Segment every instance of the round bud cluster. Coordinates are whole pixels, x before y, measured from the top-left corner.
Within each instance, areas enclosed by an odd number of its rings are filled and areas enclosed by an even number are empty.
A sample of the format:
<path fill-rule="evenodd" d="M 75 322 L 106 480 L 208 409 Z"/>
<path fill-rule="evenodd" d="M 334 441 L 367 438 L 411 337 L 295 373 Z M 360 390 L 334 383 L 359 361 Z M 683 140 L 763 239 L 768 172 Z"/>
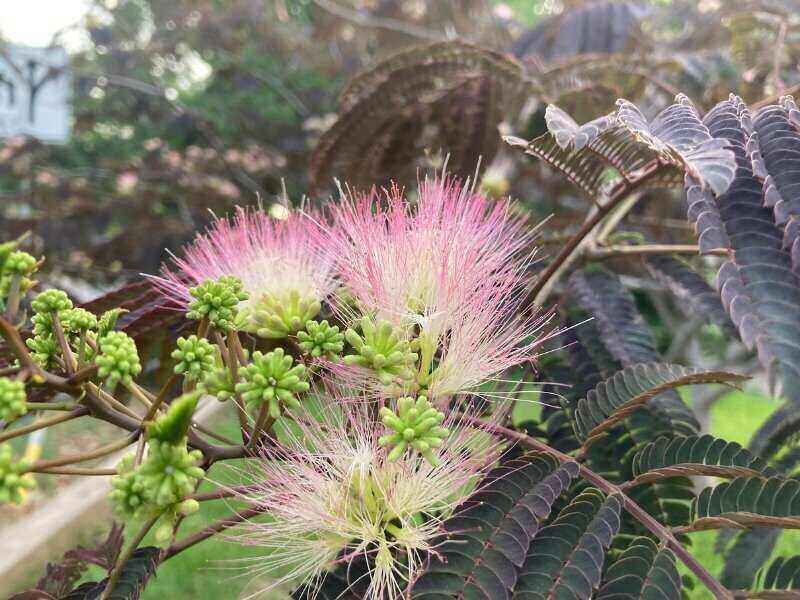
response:
<path fill-rule="evenodd" d="M 440 426 L 446 417 L 443 413 L 431 405 L 426 396 L 420 396 L 415 400 L 410 397 L 400 398 L 397 403 L 397 413 L 384 406 L 380 411 L 381 421 L 393 432 L 379 438 L 379 444 L 393 448 L 388 455 L 388 460 L 396 460 L 402 456 L 408 448 L 418 452 L 433 466 L 438 466 L 439 462 L 438 458 L 433 454 L 432 449 L 442 446 L 444 439 L 451 433 L 448 429 Z"/>
<path fill-rule="evenodd" d="M 97 328 L 98 322 L 97 318 L 94 314 L 87 310 L 82 308 L 73 308 L 59 312 L 59 317 L 63 325 L 65 331 L 71 333 L 79 333 L 83 331 L 93 330 Z"/>
<path fill-rule="evenodd" d="M 8 273 L 23 276 L 31 275 L 37 268 L 37 260 L 31 255 L 26 252 L 20 251 L 13 251 L 8 257 L 3 267 L 3 270 Z"/>
<path fill-rule="evenodd" d="M 300 331 L 297 333 L 298 345 L 304 353 L 316 358 L 325 355 L 331 360 L 342 353 L 344 345 L 344 336 L 340 331 L 338 326 L 330 326 L 326 320 L 320 322 L 311 320 L 306 323 L 305 331 Z"/>
<path fill-rule="evenodd" d="M 300 404 L 296 395 L 309 390 L 309 384 L 305 380 L 306 374 L 304 365 L 300 364 L 293 366 L 293 357 L 285 354 L 283 348 L 278 348 L 263 355 L 260 351 L 253 352 L 252 363 L 240 370 L 242 381 L 235 386 L 235 390 L 241 394 L 250 409 L 260 408 L 262 404 L 267 403 L 270 417 L 276 419 L 280 417 L 281 403 L 290 408 L 299 408 Z"/>
<path fill-rule="evenodd" d="M 135 342 L 125 332 L 113 331 L 101 338 L 99 343 L 100 351 L 95 360 L 98 367 L 98 376 L 106 381 L 112 390 L 120 382 L 126 385 L 132 383 L 132 378 L 138 375 L 142 370 Z"/>
<path fill-rule="evenodd" d="M 187 450 L 185 437 L 180 443 L 174 444 L 150 439 L 148 455 L 142 464 L 134 468 L 132 455 L 125 457 L 118 467 L 118 474 L 112 480 L 112 490 L 109 496 L 118 515 L 122 517 L 136 517 L 172 509 L 180 510 L 183 497 L 193 492 L 198 482 L 204 477 L 205 473 L 197 464 L 202 461 L 202 453 L 196 450 L 192 451 Z M 186 508 L 191 508 L 191 502 Z"/>
<path fill-rule="evenodd" d="M 25 461 L 14 459 L 10 444 L 0 445 L 0 505 L 8 503 L 19 504 L 23 498 L 23 490 L 33 488 L 35 484 L 34 480 L 29 476 L 25 475 L 24 472 L 28 465 Z"/>
<path fill-rule="evenodd" d="M 34 328 L 34 333 L 39 336 L 53 336 L 53 315 L 59 314 L 59 320 L 62 312 L 73 308 L 72 302 L 64 291 L 55 289 L 50 289 L 39 294 L 32 300 L 31 306 L 35 314 L 31 318 Z"/>
<path fill-rule="evenodd" d="M 143 483 L 145 491 L 145 496 L 149 503 L 159 507 L 166 507 L 180 501 L 185 496 L 192 493 L 198 481 L 204 477 L 205 473 L 198 465 L 203 459 L 202 453 L 198 450 L 189 451 L 184 443 L 174 444 L 153 439 L 149 440 L 149 451 L 147 460 L 143 462 L 138 471 Z"/>
<path fill-rule="evenodd" d="M 56 366 L 55 358 L 59 351 L 58 344 L 52 334 L 38 334 L 27 339 L 26 344 L 31 350 L 31 356 L 36 363 L 44 369 L 49 369 Z"/>
<path fill-rule="evenodd" d="M 133 467 L 133 455 L 128 455 L 122 459 L 117 468 L 118 474 L 111 479 L 112 490 L 109 495 L 115 511 L 120 518 L 135 516 L 147 506 L 147 501 L 144 482 L 137 471 Z"/>
<path fill-rule="evenodd" d="M 243 290 L 243 284 L 238 278 L 231 276 L 224 276 L 214 280 L 206 280 L 188 291 L 194 299 L 189 305 L 189 310 L 186 318 L 197 320 L 206 318 L 213 327 L 223 331 L 230 331 L 236 329 L 236 306 L 250 296 Z"/>
<path fill-rule="evenodd" d="M 208 372 L 202 382 L 202 390 L 206 393 L 215 397 L 220 401 L 224 401 L 232 398 L 235 394 L 235 385 L 236 383 L 230 370 L 224 367 L 215 368 Z"/>
<path fill-rule="evenodd" d="M 72 302 L 64 291 L 56 289 L 51 289 L 40 293 L 35 297 L 31 303 L 32 308 L 36 314 L 50 314 L 73 308 Z"/>
<path fill-rule="evenodd" d="M 256 305 L 248 309 L 245 321 L 247 330 L 252 332 L 261 337 L 272 339 L 281 339 L 298 332 L 304 328 L 307 322 L 315 317 L 321 309 L 321 302 L 314 297 L 304 297 L 296 290 L 291 290 L 289 293 L 280 297 L 265 293 L 260 297 Z"/>
<path fill-rule="evenodd" d="M 201 379 L 206 374 L 213 370 L 217 361 L 217 348 L 205 339 L 192 334 L 189 338 L 179 338 L 176 343 L 177 347 L 170 356 L 178 362 L 174 368 L 174 373 L 184 375 L 188 381 Z"/>
<path fill-rule="evenodd" d="M 4 377 L 0 379 L 0 419 L 9 422 L 14 420 L 26 414 L 27 411 L 25 387 L 23 382 L 10 379 Z"/>
<path fill-rule="evenodd" d="M 346 339 L 358 354 L 344 356 L 344 362 L 349 365 L 355 365 L 374 370 L 382 383 L 388 385 L 398 380 L 408 381 L 414 378 L 414 372 L 413 367 L 419 356 L 412 351 L 409 343 L 389 322 L 381 321 L 377 325 L 368 317 L 363 317 L 360 322 L 362 332 L 361 336 L 354 329 L 348 329 L 345 334 Z"/>

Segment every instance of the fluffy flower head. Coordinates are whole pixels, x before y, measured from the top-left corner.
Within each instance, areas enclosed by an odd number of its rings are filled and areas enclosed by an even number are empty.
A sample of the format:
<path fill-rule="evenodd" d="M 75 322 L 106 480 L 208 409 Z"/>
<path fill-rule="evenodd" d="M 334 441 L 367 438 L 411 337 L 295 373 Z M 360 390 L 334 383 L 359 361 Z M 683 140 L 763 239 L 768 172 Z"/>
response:
<path fill-rule="evenodd" d="M 422 181 L 414 203 L 394 187 L 382 197 L 376 193 L 359 197 L 345 197 L 332 210 L 333 224 L 329 230 L 330 243 L 344 287 L 354 300 L 339 303 L 338 311 L 354 324 L 362 314 L 394 325 L 402 331 L 418 357 L 416 380 L 409 391 L 424 391 L 434 398 L 473 390 L 511 366 L 533 359 L 542 340 L 539 332 L 547 320 L 521 311 L 530 275 L 526 272 L 533 255 L 531 244 L 535 231 L 516 215 L 510 202 L 490 200 L 449 178 Z"/>
<path fill-rule="evenodd" d="M 359 561 L 367 566 L 363 596 L 372 599 L 397 598 L 408 579 L 416 576 L 422 556 L 438 543 L 442 521 L 470 494 L 483 473 L 498 456 L 499 444 L 486 432 L 470 427 L 451 415 L 439 430 L 446 435 L 441 445 L 431 448 L 432 462 L 416 452 L 393 453 L 386 447 L 385 436 L 395 432 L 375 417 L 371 406 L 362 401 L 333 396 L 319 401 L 317 408 L 293 411 L 299 427 L 255 461 L 249 475 L 253 482 L 243 499 L 268 513 L 268 520 L 245 523 L 237 539 L 246 544 L 262 547 L 269 552 L 259 563 L 266 574 L 281 568 L 285 573 L 274 585 L 287 581 L 302 583 L 313 592 L 328 571 Z"/>
<path fill-rule="evenodd" d="M 153 280 L 176 305 L 185 309 L 192 300 L 189 290 L 202 282 L 232 275 L 241 281 L 248 298 L 239 303 L 238 308 L 246 330 L 264 337 L 279 338 L 295 333 L 320 311 L 320 302 L 334 289 L 333 271 L 326 253 L 320 251 L 317 226 L 310 216 L 291 212 L 286 219 L 274 219 L 261 210 L 240 209 L 232 219 L 218 219 L 209 229 L 186 248 L 182 258 L 174 258 L 175 270 L 165 268 L 161 276 Z"/>

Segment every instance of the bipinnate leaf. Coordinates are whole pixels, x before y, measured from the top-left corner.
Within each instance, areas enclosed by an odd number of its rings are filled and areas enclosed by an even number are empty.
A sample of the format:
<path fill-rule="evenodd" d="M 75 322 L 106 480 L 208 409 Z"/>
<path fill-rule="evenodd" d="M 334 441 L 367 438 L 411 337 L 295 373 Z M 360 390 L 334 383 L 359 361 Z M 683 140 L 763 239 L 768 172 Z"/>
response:
<path fill-rule="evenodd" d="M 754 526 L 800 529 L 800 481 L 778 477 L 740 477 L 728 482 L 724 482 L 714 487 L 705 488 L 695 499 L 692 504 L 692 515 L 693 521 L 689 529 L 695 531 L 728 527 L 739 528 Z"/>
<path fill-rule="evenodd" d="M 622 510 L 622 499 L 614 495 L 605 498 L 601 492 L 589 487 L 565 507 L 551 524 L 541 530 L 532 541 L 513 596 L 514 600 L 552 599 L 566 597 L 582 600 L 590 597 L 600 584 L 605 554 L 620 526 L 620 514 Z"/>
<path fill-rule="evenodd" d="M 594 598 L 599 600 L 681 600 L 682 580 L 677 569 L 675 557 L 671 550 L 657 545 L 648 537 L 638 537 L 631 541 L 613 564 L 609 567 L 604 576 L 602 584 Z"/>
<path fill-rule="evenodd" d="M 161 551 L 159 547 L 148 546 L 138 548 L 124 564 L 118 580 L 108 600 L 138 600 L 148 581 L 154 574 L 158 565 L 159 556 Z M 98 600 L 101 596 L 107 583 L 107 578 L 97 582 L 86 582 L 59 600 Z"/>
<path fill-rule="evenodd" d="M 577 435 L 588 445 L 596 441 L 610 428 L 641 407 L 657 395 L 684 385 L 711 383 L 735 384 L 750 378 L 746 376 L 722 371 L 707 371 L 687 368 L 679 365 L 660 363 L 640 363 L 625 368 L 597 386 L 587 394 L 586 398 L 580 400 L 575 412 L 575 426 Z"/>
<path fill-rule="evenodd" d="M 550 512 L 552 505 L 578 474 L 578 464 L 573 462 L 559 464 L 551 456 L 534 453 L 503 462 L 489 473 L 477 492 L 465 502 L 443 526 L 445 541 L 439 545 L 426 570 L 413 585 L 410 596 L 416 599 L 435 600 L 466 597 L 486 600 L 507 599 L 515 586 L 519 567 L 523 564 L 531 541 Z"/>
<path fill-rule="evenodd" d="M 766 462 L 736 442 L 729 442 L 707 434 L 699 436 L 690 436 L 662 437 L 648 444 L 635 454 L 633 461 L 634 484 L 646 483 L 668 477 L 698 475 L 732 478 L 744 476 L 755 476 L 768 477 L 777 473 Z"/>

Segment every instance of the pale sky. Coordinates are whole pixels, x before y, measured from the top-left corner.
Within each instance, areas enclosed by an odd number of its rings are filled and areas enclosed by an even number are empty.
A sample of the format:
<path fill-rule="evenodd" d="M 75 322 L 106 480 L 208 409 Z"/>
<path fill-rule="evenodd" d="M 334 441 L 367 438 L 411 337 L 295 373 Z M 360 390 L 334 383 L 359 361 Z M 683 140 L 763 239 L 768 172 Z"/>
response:
<path fill-rule="evenodd" d="M 54 33 L 63 28 L 79 21 L 86 11 L 88 4 L 87 0 L 0 0 L 0 31 L 5 38 L 14 43 L 32 46 L 45 46 L 50 42 Z M 81 33 L 69 35 L 64 41 L 68 48 L 80 43 Z"/>

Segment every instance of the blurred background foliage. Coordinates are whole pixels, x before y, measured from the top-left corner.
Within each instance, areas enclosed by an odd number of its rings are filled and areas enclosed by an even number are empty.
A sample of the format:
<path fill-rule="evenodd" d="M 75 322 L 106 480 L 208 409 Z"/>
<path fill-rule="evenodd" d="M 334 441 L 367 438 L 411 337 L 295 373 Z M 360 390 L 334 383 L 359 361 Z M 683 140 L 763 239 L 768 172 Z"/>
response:
<path fill-rule="evenodd" d="M 790 1 L 558 2 L 551 0 L 449 0 L 442 2 L 395 0 L 92 0 L 81 26 L 88 33 L 86 41 L 72 56 L 74 129 L 69 144 L 56 146 L 19 138 L 5 140 L 0 150 L 0 218 L 7 238 L 32 229 L 54 276 L 75 278 L 74 292 L 80 296 L 81 283 L 104 284 L 157 268 L 167 247 L 175 249 L 208 221 L 209 209 L 223 214 L 236 204 L 298 200 L 307 192 L 325 198 L 334 177 L 360 185 L 415 178 L 418 167 L 440 166 L 449 152 L 453 171 L 472 174 L 480 156 L 484 169 L 498 159 L 498 127 L 529 137 L 544 129 L 543 106 L 556 101 L 581 122 L 611 111 L 616 97 L 624 96 L 645 107 L 662 108 L 679 89 L 705 109 L 734 89 L 749 103 L 797 84 L 798 35 L 796 3 Z M 494 63 L 447 78 L 446 71 L 429 70 L 430 77 L 408 82 L 407 74 L 376 71 L 382 114 L 357 112 L 328 157 L 314 146 L 324 131 L 336 126 L 337 96 L 352 76 L 405 49 L 455 39 L 489 55 Z M 560 176 L 527 167 L 502 188 L 534 205 L 539 216 L 548 214 L 569 187 Z M 485 75 L 499 63 L 514 72 L 498 83 Z"/>

